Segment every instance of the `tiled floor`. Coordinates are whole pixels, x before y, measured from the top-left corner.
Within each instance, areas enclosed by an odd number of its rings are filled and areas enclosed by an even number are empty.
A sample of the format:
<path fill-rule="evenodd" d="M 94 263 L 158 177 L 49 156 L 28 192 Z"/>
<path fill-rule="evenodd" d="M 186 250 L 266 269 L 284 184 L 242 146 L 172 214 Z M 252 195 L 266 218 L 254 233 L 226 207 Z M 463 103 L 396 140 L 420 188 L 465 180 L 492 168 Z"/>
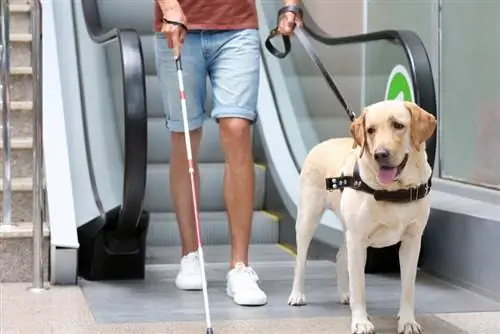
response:
<path fill-rule="evenodd" d="M 0 285 L 1 304 L 0 311 L 0 333 L 5 334 L 148 334 L 205 334 L 205 326 L 203 321 L 139 323 L 107 324 L 97 324 L 79 287 L 54 287 L 40 294 L 34 294 L 27 291 L 28 284 L 7 283 Z M 328 317 L 313 317 L 298 319 L 281 319 L 214 321 L 213 327 L 216 334 L 284 334 L 334 334 L 349 333 L 349 316 L 330 316 Z M 419 316 L 419 321 L 427 334 L 453 334 L 458 333 L 485 334 L 496 334 L 500 332 L 500 312 L 473 313 L 424 315 Z M 396 320 L 392 317 L 373 317 L 378 334 L 395 334 Z M 252 310 L 246 309 L 241 309 L 242 313 Z"/>
<path fill-rule="evenodd" d="M 179 292 L 174 289 L 172 281 L 176 271 L 175 264 L 154 264 L 149 266 L 147 280 L 138 282 L 81 282 L 81 287 L 54 287 L 39 294 L 28 293 L 26 284 L 1 284 L 0 289 L 0 334 L 46 334 L 155 333 L 188 334 L 205 333 L 201 293 Z M 292 272 L 292 258 L 275 245 L 252 250 L 253 263 L 261 277 L 263 288 L 269 293 L 269 305 L 257 308 L 245 308 L 234 305 L 224 294 L 224 277 L 227 269 L 225 249 L 206 249 L 209 266 L 210 296 L 214 333 L 246 334 L 255 333 L 276 334 L 280 333 L 295 334 L 350 333 L 348 308 L 337 303 L 333 264 L 321 261 L 312 262 L 307 273 L 307 288 L 309 305 L 298 308 L 287 307 L 286 302 L 291 284 Z M 418 281 L 417 292 L 417 308 L 420 322 L 426 333 L 437 334 L 472 333 L 496 334 L 500 332 L 500 305 L 494 301 L 423 275 Z M 399 295 L 399 279 L 390 277 L 368 276 L 368 306 L 378 333 L 395 333 L 396 321 L 393 315 L 397 310 Z M 176 256 L 166 249 L 153 249 L 150 253 L 150 263 L 160 263 L 159 258 L 176 261 Z"/>

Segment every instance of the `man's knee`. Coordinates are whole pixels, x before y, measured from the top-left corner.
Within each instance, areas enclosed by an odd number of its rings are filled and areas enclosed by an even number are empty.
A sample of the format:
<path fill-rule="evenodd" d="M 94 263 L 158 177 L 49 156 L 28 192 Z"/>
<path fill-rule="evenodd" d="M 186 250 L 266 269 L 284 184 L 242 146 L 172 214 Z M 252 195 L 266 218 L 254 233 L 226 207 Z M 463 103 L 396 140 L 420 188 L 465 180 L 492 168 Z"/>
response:
<path fill-rule="evenodd" d="M 223 146 L 233 145 L 234 146 L 239 146 L 243 145 L 248 142 L 251 137 L 251 123 L 248 119 L 242 118 L 220 118 L 219 121 L 221 141 Z"/>

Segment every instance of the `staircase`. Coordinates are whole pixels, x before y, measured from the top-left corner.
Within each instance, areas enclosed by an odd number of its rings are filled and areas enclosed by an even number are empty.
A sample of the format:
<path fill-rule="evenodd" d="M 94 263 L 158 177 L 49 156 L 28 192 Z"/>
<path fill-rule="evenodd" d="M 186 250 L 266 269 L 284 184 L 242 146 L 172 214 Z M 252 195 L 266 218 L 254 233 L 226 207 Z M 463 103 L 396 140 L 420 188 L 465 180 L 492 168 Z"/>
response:
<path fill-rule="evenodd" d="M 31 6 L 27 1 L 13 0 L 10 5 L 10 32 L 11 54 L 10 91 L 10 127 L 12 194 L 12 226 L 0 225 L 0 282 L 25 282 L 32 280 L 32 233 L 33 203 L 32 190 L 33 154 L 33 126 L 32 99 L 33 91 L 31 57 Z M 47 266 L 49 229 L 46 225 L 44 229 L 45 241 L 44 265 Z M 0 156 L 0 168 L 3 176 L 3 150 Z M 3 181 L 0 181 L 1 200 L 3 200 Z M 3 212 L 3 207 L 0 203 L 0 212 Z M 2 151 L 4 145 L 0 142 Z"/>
<path fill-rule="evenodd" d="M 159 250 L 151 252 L 152 248 L 174 247 L 173 252 L 179 252 L 180 240 L 169 188 L 170 136 L 165 126 L 165 120 L 162 102 L 160 94 L 160 86 L 155 72 L 153 36 L 149 34 L 141 37 L 147 72 L 146 84 L 148 112 L 148 157 L 147 184 L 145 200 L 145 209 L 151 213 L 147 244 L 151 254 Z M 199 155 L 199 167 L 201 192 L 200 199 L 201 220 L 203 240 L 205 245 L 229 245 L 230 236 L 223 195 L 224 156 L 219 141 L 219 131 L 218 126 L 214 120 L 209 120 L 205 123 Z M 266 167 L 256 163 L 254 169 L 256 182 L 253 226 L 251 244 L 276 244 L 278 240 L 278 219 L 264 210 L 264 205 L 266 181 Z M 207 110 L 211 110 L 211 102 L 207 101 Z M 137 5 L 141 2 L 135 1 Z"/>

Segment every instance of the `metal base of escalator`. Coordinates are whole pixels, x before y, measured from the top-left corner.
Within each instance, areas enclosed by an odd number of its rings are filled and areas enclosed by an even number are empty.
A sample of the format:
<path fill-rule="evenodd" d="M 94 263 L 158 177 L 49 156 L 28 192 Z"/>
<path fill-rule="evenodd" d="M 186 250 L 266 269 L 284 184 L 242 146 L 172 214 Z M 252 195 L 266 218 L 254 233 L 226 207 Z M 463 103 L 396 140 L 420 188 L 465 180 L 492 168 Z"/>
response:
<path fill-rule="evenodd" d="M 225 278 L 228 268 L 229 246 L 205 246 L 209 292 L 212 316 L 213 320 L 244 320 L 259 319 L 327 317 L 349 315 L 349 307 L 339 304 L 336 286 L 335 265 L 328 261 L 309 261 L 306 276 L 306 294 L 308 305 L 301 307 L 289 307 L 286 302 L 292 285 L 294 260 L 293 256 L 279 245 L 252 245 L 250 253 L 252 265 L 260 276 L 262 289 L 268 294 L 268 305 L 261 307 L 248 308 L 236 306 L 225 294 Z M 79 280 L 82 290 L 97 323 L 105 324 L 189 321 L 193 320 L 204 321 L 203 302 L 201 292 L 189 292 L 177 290 L 173 283 L 178 267 L 179 251 L 178 247 L 150 247 L 148 251 L 148 263 L 145 280 L 94 282 Z M 416 305 L 417 313 L 452 313 L 500 311 L 500 304 L 494 301 L 448 283 L 422 274 L 417 279 Z M 397 275 L 367 275 L 367 304 L 369 313 L 374 316 L 379 315 L 392 316 L 397 313 L 399 301 L 400 282 Z"/>

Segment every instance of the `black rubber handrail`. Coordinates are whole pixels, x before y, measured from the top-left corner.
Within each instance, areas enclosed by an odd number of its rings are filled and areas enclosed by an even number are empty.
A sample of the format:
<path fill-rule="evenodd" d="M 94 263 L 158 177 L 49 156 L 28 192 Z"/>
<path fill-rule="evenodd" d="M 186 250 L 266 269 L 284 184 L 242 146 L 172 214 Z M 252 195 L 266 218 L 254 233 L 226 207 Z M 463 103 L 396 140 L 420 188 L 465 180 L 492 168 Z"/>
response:
<path fill-rule="evenodd" d="M 114 29 L 103 31 L 97 1 L 93 0 L 83 0 L 82 5 L 85 24 L 90 37 L 95 43 L 102 44 L 114 41 L 118 43 L 121 59 L 115 59 L 121 64 L 123 76 L 124 134 L 124 170 L 122 203 L 116 228 L 116 237 L 134 236 L 142 213 L 146 184 L 147 150 L 147 120 L 146 89 L 144 59 L 139 35 L 134 29 Z"/>
<path fill-rule="evenodd" d="M 384 40 L 396 43 L 402 47 L 406 56 L 410 69 L 410 73 L 414 90 L 415 101 L 421 108 L 434 115 L 437 119 L 437 107 L 434 80 L 431 64 L 423 42 L 417 34 L 411 31 L 405 30 L 384 30 L 363 34 L 339 37 L 333 37 L 324 32 L 314 20 L 304 7 L 304 21 L 303 28 L 313 39 L 325 45 L 333 46 L 363 43 Z M 436 151 L 438 130 L 437 129 L 433 136 L 428 140 L 426 148 L 429 163 L 432 169 L 434 167 Z"/>

